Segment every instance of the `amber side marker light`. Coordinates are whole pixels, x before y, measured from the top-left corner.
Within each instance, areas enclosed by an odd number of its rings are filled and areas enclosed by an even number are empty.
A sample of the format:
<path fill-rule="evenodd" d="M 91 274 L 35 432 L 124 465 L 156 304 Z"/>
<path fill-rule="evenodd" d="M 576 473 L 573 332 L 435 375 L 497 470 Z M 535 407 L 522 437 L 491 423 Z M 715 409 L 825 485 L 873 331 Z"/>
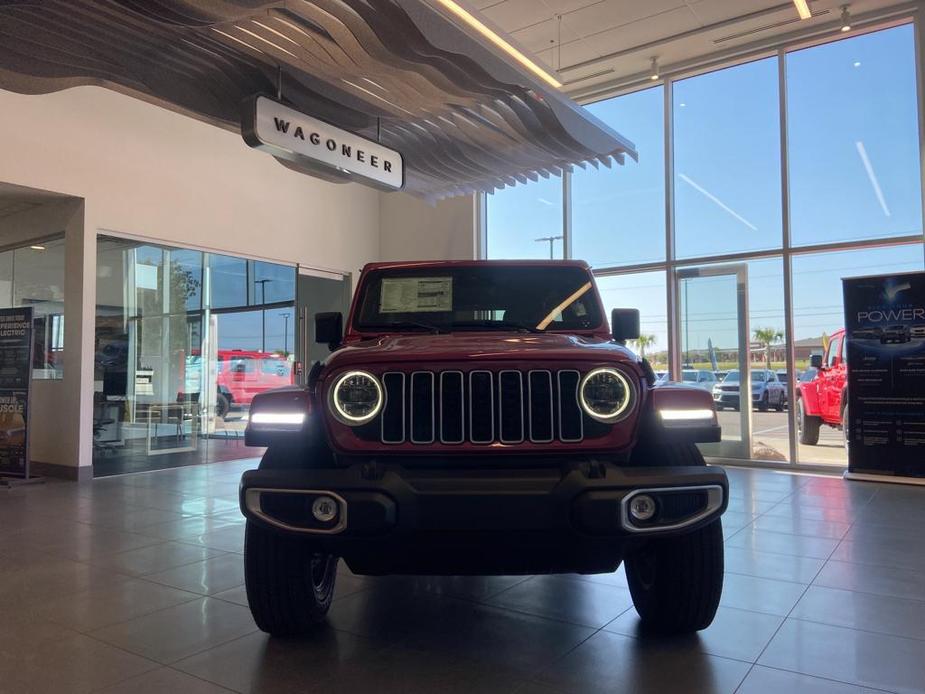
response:
<path fill-rule="evenodd" d="M 460 19 L 525 68 L 551 86 L 557 89 L 561 88 L 562 83 L 487 26 L 471 13 L 453 0 L 432 0 L 437 4 L 441 6 Z"/>

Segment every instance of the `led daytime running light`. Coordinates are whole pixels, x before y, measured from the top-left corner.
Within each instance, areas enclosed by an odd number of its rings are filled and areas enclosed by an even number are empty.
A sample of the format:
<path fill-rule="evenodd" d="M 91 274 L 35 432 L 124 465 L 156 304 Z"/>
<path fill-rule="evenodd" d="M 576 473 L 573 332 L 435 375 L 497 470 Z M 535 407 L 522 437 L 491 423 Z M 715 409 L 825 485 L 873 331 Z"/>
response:
<path fill-rule="evenodd" d="M 618 369 L 606 367 L 601 367 L 589 371 L 582 379 L 579 385 L 579 402 L 584 412 L 594 419 L 606 423 L 614 423 L 626 413 L 634 400 L 635 391 L 629 380 Z M 588 403 L 585 394 L 585 387 L 591 379 L 600 374 L 609 374 L 615 376 L 622 384 L 625 392 L 625 396 L 622 403 L 615 412 L 605 415 L 595 412 Z"/>
<path fill-rule="evenodd" d="M 345 423 L 352 426 L 360 425 L 370 421 L 381 411 L 384 401 L 383 389 L 376 376 L 364 371 L 350 371 L 339 377 L 331 390 L 331 402 L 336 415 Z M 373 384 L 377 394 L 376 404 L 372 411 L 362 416 L 350 415 L 343 407 L 339 398 L 339 392 L 342 385 L 349 379 L 354 377 L 367 379 Z"/>

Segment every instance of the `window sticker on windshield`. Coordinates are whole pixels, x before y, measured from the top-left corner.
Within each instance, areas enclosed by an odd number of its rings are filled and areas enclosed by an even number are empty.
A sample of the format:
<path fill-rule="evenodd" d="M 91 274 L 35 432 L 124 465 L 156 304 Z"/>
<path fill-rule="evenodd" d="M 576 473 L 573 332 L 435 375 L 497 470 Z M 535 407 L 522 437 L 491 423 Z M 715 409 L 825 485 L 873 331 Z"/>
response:
<path fill-rule="evenodd" d="M 452 277 L 413 277 L 411 278 L 384 278 L 381 283 L 380 313 L 452 312 Z"/>

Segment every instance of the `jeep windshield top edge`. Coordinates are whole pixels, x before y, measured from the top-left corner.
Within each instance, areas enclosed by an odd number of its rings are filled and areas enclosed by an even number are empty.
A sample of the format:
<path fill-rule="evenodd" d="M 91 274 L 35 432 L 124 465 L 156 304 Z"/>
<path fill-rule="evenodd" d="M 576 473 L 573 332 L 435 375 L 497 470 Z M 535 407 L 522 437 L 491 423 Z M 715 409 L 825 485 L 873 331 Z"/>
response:
<path fill-rule="evenodd" d="M 588 272 L 585 268 L 566 266 L 452 266 L 436 268 L 402 268 L 373 270 L 363 283 L 355 314 L 354 329 L 361 332 L 396 330 L 443 332 L 468 330 L 485 331 L 592 331 L 602 326 L 602 312 Z"/>

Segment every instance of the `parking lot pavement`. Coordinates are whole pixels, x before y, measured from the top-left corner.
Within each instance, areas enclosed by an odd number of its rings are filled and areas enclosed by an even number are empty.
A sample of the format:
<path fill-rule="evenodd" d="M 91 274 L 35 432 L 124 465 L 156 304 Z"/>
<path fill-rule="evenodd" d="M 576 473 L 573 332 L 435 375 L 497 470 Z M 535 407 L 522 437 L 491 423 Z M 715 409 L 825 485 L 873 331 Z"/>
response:
<path fill-rule="evenodd" d="M 752 411 L 753 446 L 759 443 L 780 453 L 784 459 L 789 459 L 788 411 L 779 412 L 773 411 L 766 412 Z M 847 462 L 842 431 L 824 425 L 820 430 L 819 444 L 812 446 L 798 444 L 798 451 L 800 462 L 846 466 Z M 724 438 L 735 438 L 741 434 L 740 413 L 736 411 L 726 410 L 718 412 L 718 419 L 723 431 Z"/>

